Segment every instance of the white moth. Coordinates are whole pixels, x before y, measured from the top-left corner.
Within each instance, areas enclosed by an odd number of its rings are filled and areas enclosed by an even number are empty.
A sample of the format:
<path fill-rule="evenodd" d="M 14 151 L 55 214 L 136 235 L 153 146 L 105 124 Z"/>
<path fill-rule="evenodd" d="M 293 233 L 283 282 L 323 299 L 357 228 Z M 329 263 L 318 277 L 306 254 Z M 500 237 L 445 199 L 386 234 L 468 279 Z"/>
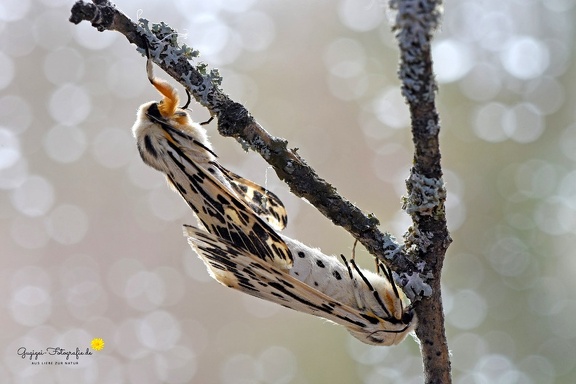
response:
<path fill-rule="evenodd" d="M 393 345 L 401 342 L 417 323 L 411 307 L 404 307 L 403 298 L 393 282 L 389 270 L 382 268 L 385 277 L 358 268 L 353 260 L 342 263 L 332 256 L 327 256 L 294 240 L 276 233 L 275 229 L 283 229 L 288 219 L 282 203 L 276 196 L 262 187 L 229 171 L 219 164 L 203 128 L 191 120 L 184 107 L 178 108 L 179 99 L 175 88 L 166 81 L 153 77 L 152 62 L 148 59 L 147 72 L 150 82 L 163 96 L 162 101 L 146 103 L 139 108 L 136 121 L 132 129 L 143 161 L 166 175 L 169 183 L 184 199 L 196 214 L 203 229 L 185 226 L 185 232 L 190 243 L 206 264 L 211 275 L 222 284 L 293 309 L 325 318 L 346 327 L 353 336 L 366 343 L 376 345 Z"/>
<path fill-rule="evenodd" d="M 411 308 L 404 306 L 401 294 L 394 283 L 390 271 L 382 267 L 385 277 L 357 267 L 353 259 L 349 262 L 343 257 L 344 264 L 333 256 L 327 256 L 318 249 L 314 249 L 288 237 L 281 236 L 295 258 L 290 268 L 268 262 L 230 242 L 192 226 L 184 226 L 184 232 L 190 244 L 205 263 L 212 277 L 224 285 L 298 311 L 318 316 L 344 326 L 353 336 L 367 344 L 386 346 L 399 344 L 416 325 L 416 317 Z"/>
<path fill-rule="evenodd" d="M 176 89 L 164 80 L 155 78 L 152 71 L 152 61 L 147 60 L 147 72 L 150 82 L 163 96 L 162 101 L 146 103 L 139 108 L 136 121 L 132 129 L 141 157 L 145 163 L 166 175 L 168 182 L 184 199 L 192 209 L 206 230 L 236 244 L 241 244 L 247 250 L 266 260 L 282 265 L 289 266 L 292 262 L 292 256 L 287 246 L 280 237 L 270 226 L 281 229 L 286 225 L 287 217 L 282 202 L 272 193 L 260 186 L 229 171 L 219 164 L 208 140 L 206 132 L 200 125 L 192 122 L 184 107 L 178 108 L 179 99 Z"/>

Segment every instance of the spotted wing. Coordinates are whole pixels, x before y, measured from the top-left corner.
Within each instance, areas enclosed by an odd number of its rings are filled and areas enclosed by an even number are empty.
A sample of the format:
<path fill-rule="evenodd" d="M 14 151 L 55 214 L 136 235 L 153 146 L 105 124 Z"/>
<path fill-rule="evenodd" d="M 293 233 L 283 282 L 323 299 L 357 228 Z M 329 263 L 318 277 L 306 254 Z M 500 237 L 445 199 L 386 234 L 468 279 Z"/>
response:
<path fill-rule="evenodd" d="M 344 326 L 355 337 L 366 343 L 376 345 L 389 345 L 396 344 L 396 337 L 400 342 L 409 331 L 408 327 L 402 327 L 398 330 L 389 330 L 387 322 L 368 312 L 361 311 L 341 303 L 307 285 L 274 266 L 264 262 L 259 258 L 237 247 L 225 240 L 199 229 L 185 225 L 184 233 L 193 249 L 197 252 L 206 265 L 212 277 L 224 285 L 238 290 L 259 298 L 279 304 L 297 311 L 321 317 Z"/>
<path fill-rule="evenodd" d="M 231 186 L 234 190 L 250 207 L 255 212 L 261 217 L 265 219 L 275 230 L 283 230 L 287 224 L 287 215 L 286 210 L 281 200 L 273 193 L 263 187 L 228 170 L 219 164 L 217 164 L 218 167 L 228 180 Z"/>
<path fill-rule="evenodd" d="M 167 151 L 170 161 L 176 165 L 177 172 L 167 173 L 168 178 L 175 188 L 189 204 L 209 232 L 232 243 L 238 247 L 282 268 L 289 268 L 292 263 L 292 255 L 284 241 L 268 224 L 255 214 L 247 204 L 240 200 L 224 186 L 222 182 L 215 177 L 215 169 L 210 167 L 205 168 L 195 162 L 182 150 L 168 141 L 169 150 Z"/>
<path fill-rule="evenodd" d="M 157 118 L 157 122 L 148 133 L 143 134 L 138 147 L 142 158 L 149 165 L 165 174 L 169 182 L 193 210 L 208 231 L 244 249 L 281 268 L 290 268 L 292 264 L 292 255 L 282 238 L 242 200 L 238 198 L 214 160 L 215 156 L 208 148 L 187 133 Z"/>

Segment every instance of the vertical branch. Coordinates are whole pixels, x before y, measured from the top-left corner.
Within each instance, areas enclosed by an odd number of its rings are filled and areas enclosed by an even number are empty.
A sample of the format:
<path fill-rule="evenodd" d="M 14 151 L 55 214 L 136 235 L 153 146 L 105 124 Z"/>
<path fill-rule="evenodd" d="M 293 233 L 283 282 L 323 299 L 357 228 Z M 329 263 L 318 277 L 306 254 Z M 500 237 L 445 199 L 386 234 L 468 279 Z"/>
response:
<path fill-rule="evenodd" d="M 439 134 L 440 128 L 435 102 L 436 85 L 432 68 L 431 47 L 432 35 L 440 20 L 440 0 L 391 0 L 391 8 L 397 11 L 397 15 L 394 28 L 400 49 L 400 62 L 399 77 L 402 83 L 402 93 L 409 105 L 414 147 L 414 161 L 407 183 L 408 196 L 404 198 L 403 207 L 412 219 L 413 225 L 405 235 L 406 249 L 413 259 L 422 261 L 423 272 L 431 278 L 432 295 L 419 302 L 415 309 L 420 322 L 415 332 L 420 340 L 425 376 L 425 383 L 451 383 L 449 354 L 445 333 L 440 281 L 444 257 L 451 240 L 447 229 L 444 204 L 446 196 L 440 162 Z"/>

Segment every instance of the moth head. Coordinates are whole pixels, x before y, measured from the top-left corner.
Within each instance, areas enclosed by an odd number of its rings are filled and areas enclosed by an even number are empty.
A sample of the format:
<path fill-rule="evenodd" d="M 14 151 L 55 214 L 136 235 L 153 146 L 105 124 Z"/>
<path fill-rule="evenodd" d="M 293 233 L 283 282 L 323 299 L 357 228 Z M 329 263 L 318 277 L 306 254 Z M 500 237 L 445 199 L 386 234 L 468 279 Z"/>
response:
<path fill-rule="evenodd" d="M 365 343 L 378 346 L 389 346 L 396 345 L 403 341 L 408 334 L 413 331 L 417 324 L 417 319 L 411 307 L 402 314 L 402 318 L 398 319 L 392 317 L 385 319 L 379 318 L 377 324 L 371 324 L 364 328 L 360 328 L 360 329 L 348 327 L 347 328 L 351 335 Z"/>
<path fill-rule="evenodd" d="M 153 73 L 153 67 L 152 60 L 148 57 L 146 68 L 149 81 L 163 97 L 161 101 L 155 103 L 158 110 L 161 116 L 164 120 L 172 120 L 180 124 L 188 124 L 188 114 L 184 111 L 188 106 L 190 102 L 190 95 L 188 92 L 188 102 L 182 107 L 178 107 L 180 100 L 176 88 L 167 81 L 163 79 L 155 77 Z"/>
<path fill-rule="evenodd" d="M 150 82 L 158 91 L 164 98 L 158 103 L 158 108 L 163 118 L 168 119 L 175 113 L 177 108 L 178 108 L 179 98 L 176 88 L 174 87 L 165 80 L 155 77 L 153 73 L 153 67 L 152 60 L 149 58 L 146 65 L 148 78 Z"/>

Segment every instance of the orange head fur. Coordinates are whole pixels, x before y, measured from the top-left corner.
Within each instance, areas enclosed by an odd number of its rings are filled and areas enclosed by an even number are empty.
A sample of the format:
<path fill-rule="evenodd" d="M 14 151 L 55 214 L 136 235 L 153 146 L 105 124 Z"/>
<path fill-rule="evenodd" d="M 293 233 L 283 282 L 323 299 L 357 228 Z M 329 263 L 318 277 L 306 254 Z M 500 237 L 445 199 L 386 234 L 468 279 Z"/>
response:
<path fill-rule="evenodd" d="M 178 107 L 179 101 L 179 97 L 176 88 L 174 87 L 165 80 L 157 78 L 154 76 L 152 68 L 152 61 L 148 58 L 147 67 L 147 72 L 149 80 L 154 87 L 163 95 L 162 101 L 158 103 L 158 107 L 161 114 L 164 118 L 168 119 L 173 117 Z"/>

